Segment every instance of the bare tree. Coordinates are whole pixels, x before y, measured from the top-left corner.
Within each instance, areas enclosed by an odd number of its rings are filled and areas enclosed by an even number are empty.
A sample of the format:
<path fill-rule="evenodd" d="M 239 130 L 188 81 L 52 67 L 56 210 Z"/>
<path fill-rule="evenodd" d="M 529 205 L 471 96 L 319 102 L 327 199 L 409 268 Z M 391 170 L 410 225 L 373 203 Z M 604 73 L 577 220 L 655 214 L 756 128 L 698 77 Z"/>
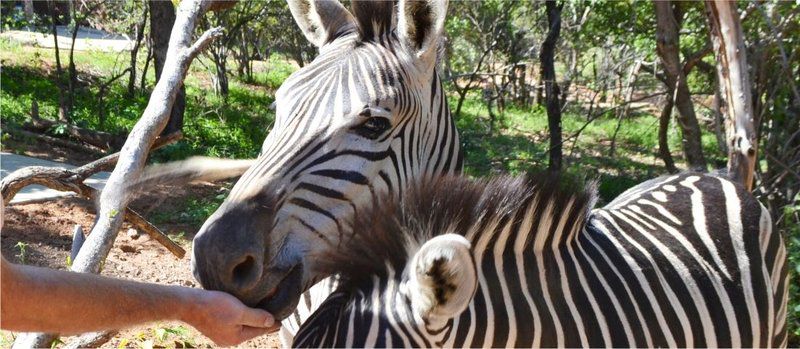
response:
<path fill-rule="evenodd" d="M 160 81 L 164 65 L 167 58 L 167 54 L 171 33 L 175 19 L 175 9 L 171 1 L 149 0 L 150 16 L 150 33 L 152 44 L 151 49 L 153 53 L 156 81 Z M 162 135 L 168 134 L 178 131 L 182 129 L 185 106 L 185 87 L 181 86 L 179 92 L 173 105 L 168 124 L 163 130 Z"/>
<path fill-rule="evenodd" d="M 55 1 L 48 1 L 48 5 L 50 14 L 51 34 L 53 35 L 54 43 L 54 48 L 56 64 L 56 79 L 59 90 L 59 105 L 58 116 L 60 121 L 65 122 L 69 122 L 69 111 L 67 110 L 67 106 L 63 83 L 63 68 L 60 57 L 60 51 L 58 43 L 57 22 L 58 24 L 58 10 Z"/>
<path fill-rule="evenodd" d="M 663 108 L 660 115 L 659 120 L 658 141 L 659 147 L 658 151 L 660 156 L 663 161 L 668 172 L 673 173 L 679 172 L 675 165 L 669 148 L 668 139 L 668 128 L 674 106 L 674 94 L 668 94 Z"/>
<path fill-rule="evenodd" d="M 564 5 L 564 2 L 557 4 L 555 0 L 549 0 L 545 2 L 549 28 L 548 33 L 544 41 L 540 52 L 541 74 L 544 84 L 550 143 L 548 170 L 556 172 L 561 171 L 562 161 L 561 109 L 559 98 L 560 93 L 559 87 L 556 81 L 554 60 L 556 44 L 560 35 L 561 23 L 561 11 Z"/>
<path fill-rule="evenodd" d="M 656 32 L 657 52 L 664 67 L 668 91 L 674 92 L 674 105 L 678 111 L 679 116 L 677 120 L 683 134 L 683 147 L 688 165 L 692 170 L 704 172 L 707 170 L 707 164 L 702 151 L 701 134 L 684 71 L 679 56 L 680 49 L 679 42 L 679 25 L 673 10 L 671 0 L 653 0 L 655 8 L 657 25 Z"/>
<path fill-rule="evenodd" d="M 137 57 L 141 46 L 148 17 L 148 8 L 147 3 L 143 3 L 143 8 L 141 20 L 134 24 L 134 31 L 136 36 L 135 38 L 134 45 L 130 53 L 130 58 L 129 77 L 127 89 L 128 96 L 133 96 L 135 90 Z M 146 70 L 141 73 L 146 75 Z"/>
<path fill-rule="evenodd" d="M 717 70 L 720 93 L 723 101 L 721 109 L 725 116 L 728 153 L 728 162 L 727 167 L 729 175 L 735 180 L 743 184 L 748 190 L 752 190 L 758 143 L 755 127 L 757 123 L 754 116 L 750 80 L 748 71 L 744 37 L 735 2 L 719 1 L 706 1 L 705 6 L 717 63 Z"/>

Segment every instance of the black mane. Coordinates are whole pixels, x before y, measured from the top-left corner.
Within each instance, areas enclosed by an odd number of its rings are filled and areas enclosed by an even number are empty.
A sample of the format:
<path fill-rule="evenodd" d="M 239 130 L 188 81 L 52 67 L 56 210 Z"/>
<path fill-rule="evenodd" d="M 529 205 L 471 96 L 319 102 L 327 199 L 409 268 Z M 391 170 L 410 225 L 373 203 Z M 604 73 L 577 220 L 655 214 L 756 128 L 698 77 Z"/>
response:
<path fill-rule="evenodd" d="M 377 41 L 381 35 L 390 33 L 393 27 L 393 23 L 395 10 L 395 1 L 381 1 L 353 0 L 351 4 L 351 11 L 357 23 L 361 41 Z"/>
<path fill-rule="evenodd" d="M 352 221 L 352 232 L 343 232 L 343 239 L 337 249 L 318 258 L 315 269 L 325 275 L 338 274 L 353 284 L 368 280 L 374 276 L 385 277 L 390 267 L 398 273 L 404 270 L 406 263 L 420 245 L 435 236 L 448 233 L 465 235 L 478 224 L 482 228 L 494 219 L 505 221 L 513 218 L 518 225 L 532 200 L 552 204 L 552 212 L 557 215 L 564 211 L 569 202 L 573 200 L 570 221 L 583 225 L 595 202 L 596 190 L 594 183 L 588 185 L 572 183 L 550 175 L 529 175 L 520 177 L 506 176 L 475 180 L 460 176 L 448 176 L 414 182 L 404 191 L 399 200 L 389 194 L 380 195 L 373 200 L 369 206 L 359 208 Z M 547 205 L 538 204 L 534 216 L 541 216 Z"/>

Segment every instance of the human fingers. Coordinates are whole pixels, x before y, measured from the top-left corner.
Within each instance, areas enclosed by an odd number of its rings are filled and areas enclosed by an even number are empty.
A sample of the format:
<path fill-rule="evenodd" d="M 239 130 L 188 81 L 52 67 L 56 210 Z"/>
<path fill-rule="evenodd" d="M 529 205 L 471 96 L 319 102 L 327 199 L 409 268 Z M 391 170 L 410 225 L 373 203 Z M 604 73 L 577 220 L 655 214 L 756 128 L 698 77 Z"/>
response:
<path fill-rule="evenodd" d="M 275 323 L 274 317 L 266 311 L 261 309 L 256 309 L 243 306 L 240 317 L 240 324 L 245 326 L 257 328 L 267 328 L 272 327 Z"/>
<path fill-rule="evenodd" d="M 262 336 L 275 331 L 276 329 L 275 327 L 265 328 L 260 327 L 256 327 L 242 326 L 238 339 L 240 343 L 257 337 Z"/>

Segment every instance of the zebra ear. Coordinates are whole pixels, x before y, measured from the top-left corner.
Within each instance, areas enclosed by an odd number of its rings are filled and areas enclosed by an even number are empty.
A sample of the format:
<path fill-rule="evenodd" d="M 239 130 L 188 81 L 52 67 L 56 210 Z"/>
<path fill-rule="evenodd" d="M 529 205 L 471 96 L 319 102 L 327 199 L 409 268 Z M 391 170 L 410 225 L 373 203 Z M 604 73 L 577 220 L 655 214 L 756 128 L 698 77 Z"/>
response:
<path fill-rule="evenodd" d="M 414 313 L 429 324 L 439 324 L 457 316 L 466 309 L 472 299 L 477 288 L 477 279 L 476 266 L 471 250 L 471 244 L 462 236 L 454 234 L 444 234 L 427 241 L 414 256 L 410 264 L 408 288 Z"/>
<path fill-rule="evenodd" d="M 291 12 L 296 22 L 308 40 L 317 47 L 320 47 L 336 38 L 341 34 L 356 27 L 352 15 L 336 0 L 288 0 L 288 4 Z"/>
<path fill-rule="evenodd" d="M 439 40 L 442 35 L 448 4 L 448 0 L 400 0 L 398 6 L 397 32 L 400 38 L 413 53 L 418 58 L 419 58 L 425 67 L 432 67 L 435 62 L 437 53 Z"/>

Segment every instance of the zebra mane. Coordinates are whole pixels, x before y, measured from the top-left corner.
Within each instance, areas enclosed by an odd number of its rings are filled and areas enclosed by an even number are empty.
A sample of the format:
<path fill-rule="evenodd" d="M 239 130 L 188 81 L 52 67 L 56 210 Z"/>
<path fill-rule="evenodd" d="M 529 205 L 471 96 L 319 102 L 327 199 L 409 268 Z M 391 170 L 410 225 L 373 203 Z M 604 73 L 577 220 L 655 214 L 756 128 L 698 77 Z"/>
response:
<path fill-rule="evenodd" d="M 317 258 L 315 269 L 325 275 L 338 274 L 349 284 L 356 286 L 362 282 L 371 280 L 373 276 L 386 277 L 391 269 L 400 274 L 419 247 L 434 236 L 450 233 L 466 235 L 471 231 L 476 231 L 480 234 L 493 234 L 497 231 L 488 231 L 492 222 L 504 224 L 513 219 L 513 228 L 518 228 L 534 200 L 540 203 L 533 212 L 533 222 L 537 222 L 544 216 L 548 204 L 553 215 L 562 214 L 571 203 L 569 222 L 582 227 L 596 201 L 596 184 L 592 182 L 588 184 L 562 180 L 552 175 L 540 174 L 530 174 L 526 176 L 500 176 L 488 179 L 469 179 L 463 176 L 447 176 L 424 180 L 411 184 L 398 200 L 390 194 L 378 195 L 370 205 L 359 209 L 350 223 L 352 232 L 345 232 L 338 248 Z M 537 224 L 534 224 L 528 236 L 526 244 L 532 244 Z"/>
<path fill-rule="evenodd" d="M 357 23 L 361 41 L 375 41 L 385 34 L 391 33 L 395 22 L 395 1 L 380 1 L 358 0 L 351 1 L 351 11 Z"/>

